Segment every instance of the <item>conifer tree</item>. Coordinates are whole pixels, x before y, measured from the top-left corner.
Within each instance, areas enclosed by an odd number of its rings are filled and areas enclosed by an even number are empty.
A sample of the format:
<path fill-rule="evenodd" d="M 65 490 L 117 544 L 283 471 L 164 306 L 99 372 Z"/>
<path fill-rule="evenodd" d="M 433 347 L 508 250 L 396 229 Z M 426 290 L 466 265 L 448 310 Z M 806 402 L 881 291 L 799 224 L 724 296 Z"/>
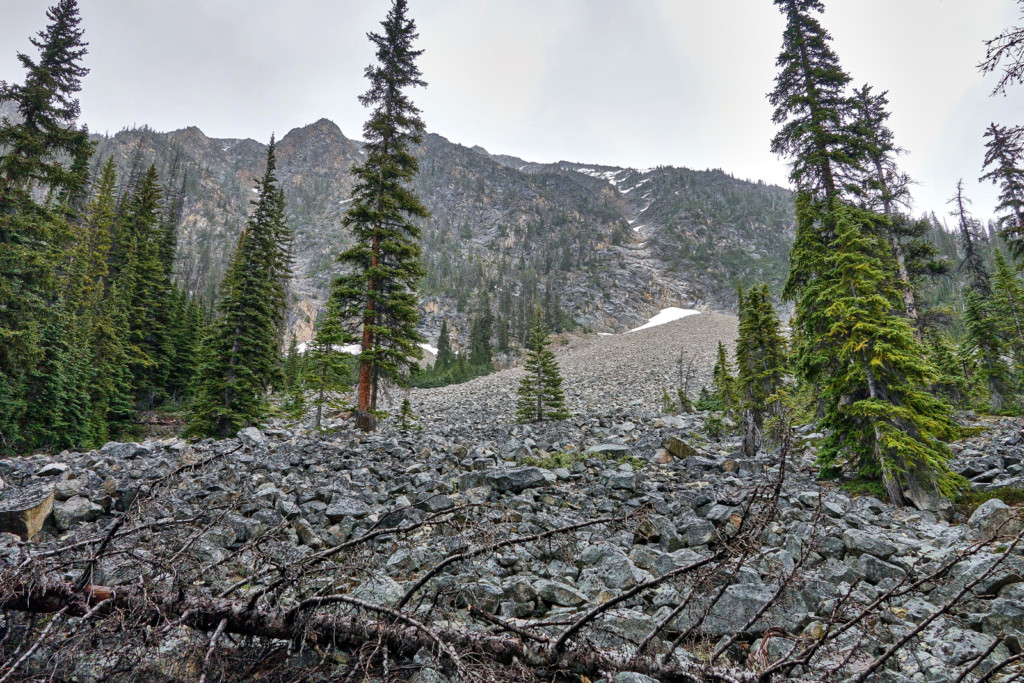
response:
<path fill-rule="evenodd" d="M 162 195 L 155 165 L 151 165 L 140 180 L 119 223 L 115 246 L 123 248 L 123 257 L 119 258 L 121 250 L 116 248 L 113 266 L 128 300 L 129 333 L 131 342 L 141 353 L 131 367 L 137 404 L 140 409 L 148 409 L 165 399 L 174 353 L 171 329 L 174 304 L 172 281 L 161 257 L 163 238 L 161 231 Z"/>
<path fill-rule="evenodd" d="M 438 342 L 438 352 L 435 360 L 434 369 L 436 373 L 442 373 L 450 369 L 456 361 L 455 354 L 452 352 L 450 334 L 446 317 L 442 322 Z"/>
<path fill-rule="evenodd" d="M 978 246 L 980 227 L 977 222 L 970 214 L 967 208 L 971 201 L 963 195 L 962 179 L 957 184 L 957 194 L 948 202 L 954 205 L 950 215 L 956 217 L 962 258 L 959 269 L 966 272 L 970 280 L 971 286 L 981 298 L 986 299 L 991 295 L 991 289 L 989 275 L 984 266 Z"/>
<path fill-rule="evenodd" d="M 355 244 L 337 257 L 348 272 L 334 282 L 333 295 L 342 305 L 342 317 L 360 319 L 362 330 L 357 401 L 357 427 L 366 430 L 375 429 L 378 384 L 383 379 L 403 384 L 423 354 L 418 344 L 425 341 L 415 328 L 418 318 L 416 289 L 425 272 L 421 262 L 420 229 L 414 219 L 428 217 L 428 211 L 408 185 L 418 172 L 418 162 L 410 147 L 421 142 L 425 127 L 406 91 L 410 88 L 425 85 L 415 61 L 422 52 L 411 47 L 418 35 L 414 21 L 407 17 L 407 0 L 395 0 L 383 24 L 383 34 L 368 34 L 376 49 L 377 62 L 365 70 L 371 88 L 359 98 L 362 104 L 374 110 L 364 129 L 366 159 L 351 170 L 356 180 L 352 203 L 342 222 L 352 230 Z"/>
<path fill-rule="evenodd" d="M 493 323 L 494 319 L 490 307 L 489 297 L 486 290 L 482 291 L 478 312 L 471 325 L 469 341 L 469 355 L 468 361 L 471 366 L 493 369 L 493 352 L 491 342 Z"/>
<path fill-rule="evenodd" d="M 882 214 L 887 220 L 886 231 L 888 235 L 901 286 L 904 311 L 920 338 L 916 328 L 918 317 L 916 297 L 907 262 L 903 240 L 912 234 L 912 229 L 908 230 L 910 221 L 898 211 L 899 205 L 906 205 L 909 199 L 910 178 L 900 171 L 896 163 L 896 156 L 903 151 L 895 145 L 893 133 L 886 123 L 889 118 L 887 92 L 875 95 L 868 84 L 853 92 L 854 129 L 859 142 L 866 169 L 860 184 L 866 207 Z"/>
<path fill-rule="evenodd" d="M 561 387 L 562 379 L 554 354 L 548 347 L 550 342 L 548 331 L 544 324 L 542 311 L 538 310 L 527 340 L 523 376 L 518 389 L 518 401 L 516 417 L 519 422 L 538 422 L 547 419 L 558 420 L 567 419 L 569 414 L 564 405 L 564 394 Z"/>
<path fill-rule="evenodd" d="M 773 416 L 772 398 L 783 386 L 786 364 L 785 344 L 780 332 L 780 323 L 770 300 L 770 292 L 766 284 L 751 290 L 742 300 L 740 310 L 739 335 L 736 348 L 738 374 L 736 382 L 742 417 L 743 450 L 746 457 L 753 457 L 758 451 L 766 417 Z"/>
<path fill-rule="evenodd" d="M 858 149 L 857 137 L 849 125 L 853 104 L 845 91 L 851 79 L 841 67 L 837 56 L 830 46 L 831 37 L 811 13 L 824 11 L 821 0 L 773 0 L 787 19 L 782 50 L 777 60 L 780 70 L 776 78 L 776 88 L 768 97 L 775 110 L 772 121 L 781 126 L 772 143 L 772 152 L 791 158 L 791 179 L 798 190 L 826 203 L 839 195 L 860 169 L 855 155 Z"/>
<path fill-rule="evenodd" d="M 983 170 L 989 169 L 979 180 L 989 180 L 1000 188 L 999 202 L 995 212 L 1003 214 L 999 217 L 1000 233 L 1007 241 L 1013 255 L 1019 259 L 1024 257 L 1024 132 L 1021 128 L 1002 126 L 992 123 L 985 133 L 987 141 Z"/>
<path fill-rule="evenodd" d="M 1017 367 L 1024 367 L 1024 286 L 1003 255 L 1001 250 L 997 248 L 994 253 L 995 269 L 993 284 L 992 309 L 996 319 L 999 323 L 1001 331 L 1000 335 L 1012 351 Z"/>
<path fill-rule="evenodd" d="M 265 413 L 265 394 L 270 387 L 280 381 L 280 329 L 283 323 L 281 303 L 283 297 L 278 269 L 286 246 L 277 241 L 287 231 L 283 227 L 285 206 L 283 190 L 277 187 L 275 146 L 273 138 L 268 148 L 265 173 L 257 184 L 258 194 L 252 214 L 241 234 L 223 282 L 217 309 L 219 314 L 204 344 L 204 362 L 197 381 L 197 394 L 190 410 L 190 433 L 225 437 L 244 427 L 258 423 Z"/>
<path fill-rule="evenodd" d="M 832 274 L 818 279 L 807 289 L 813 305 L 803 309 L 798 316 L 818 318 L 811 323 L 815 329 L 829 330 L 819 341 L 818 352 L 804 360 L 810 374 L 829 357 L 841 370 L 820 374 L 823 397 L 828 407 L 822 423 L 827 435 L 818 453 L 826 477 L 846 471 L 862 484 L 880 483 L 893 504 L 904 504 L 904 489 L 929 486 L 949 496 L 958 481 L 946 464 L 951 455 L 944 442 L 958 434 L 948 407 L 926 390 L 936 376 L 905 318 L 890 314 L 900 299 L 892 278 L 886 271 L 887 247 L 874 226 L 876 216 L 847 206 L 836 212 L 837 238 L 833 248 L 823 258 L 823 272 Z"/>
<path fill-rule="evenodd" d="M 85 219 L 79 227 L 78 236 L 67 272 L 68 282 L 66 289 L 71 295 L 70 305 L 77 319 L 75 344 L 87 353 L 89 372 L 88 392 L 90 421 L 95 444 L 102 443 L 128 429 L 134 413 L 132 383 L 128 365 L 130 355 L 129 328 L 125 310 L 126 304 L 117 287 L 109 278 L 108 263 L 116 219 L 116 168 L 111 156 L 102 167 L 94 196 L 85 211 Z"/>
<path fill-rule="evenodd" d="M 340 407 L 339 396 L 350 390 L 348 379 L 350 367 L 348 360 L 351 356 L 341 351 L 342 347 L 355 341 L 354 337 L 344 331 L 337 301 L 329 299 L 325 308 L 318 317 L 316 332 L 313 340 L 308 345 L 304 360 L 303 387 L 313 393 L 310 402 L 315 409 L 314 418 L 314 429 L 320 429 L 324 407 Z"/>
<path fill-rule="evenodd" d="M 967 399 L 970 392 L 969 383 L 965 369 L 964 353 L 947 334 L 933 330 L 926 339 L 929 354 L 928 358 L 932 366 L 936 371 L 936 375 L 930 386 L 930 391 L 953 405 L 962 405 Z"/>
<path fill-rule="evenodd" d="M 86 161 L 93 150 L 86 130 L 76 127 L 79 106 L 75 96 L 87 71 L 80 63 L 86 52 L 75 0 L 61 0 L 46 12 L 50 23 L 30 41 L 39 54 L 34 58 L 20 52 L 17 56 L 26 73 L 23 84 L 0 83 L 0 104 L 12 102 L 21 121 L 0 119 L 0 321 L 0 452 L 22 451 L 36 445 L 25 429 L 26 411 L 35 397 L 45 392 L 39 383 L 46 376 L 63 387 L 73 379 L 53 377 L 51 373 L 66 365 L 58 360 L 70 342 L 71 330 L 54 326 L 74 324 L 65 305 L 57 306 L 57 262 L 70 239 L 69 211 L 73 200 L 77 203 L 84 192 Z M 41 406 L 34 406 L 35 422 L 65 423 L 63 417 L 40 415 Z M 45 362 L 49 370 L 36 367 Z M 36 199 L 45 196 L 44 204 Z"/>
<path fill-rule="evenodd" d="M 716 361 L 712 374 L 712 398 L 721 403 L 723 412 L 731 413 L 736 406 L 735 381 L 724 344 L 719 340 Z"/>
<path fill-rule="evenodd" d="M 1004 359 L 1004 348 L 1000 333 L 1000 326 L 990 308 L 991 302 L 981 296 L 977 290 L 972 288 L 965 293 L 964 323 L 973 358 L 976 377 L 987 396 L 986 407 L 993 412 L 1000 412 L 1012 397 L 1011 373 Z"/>

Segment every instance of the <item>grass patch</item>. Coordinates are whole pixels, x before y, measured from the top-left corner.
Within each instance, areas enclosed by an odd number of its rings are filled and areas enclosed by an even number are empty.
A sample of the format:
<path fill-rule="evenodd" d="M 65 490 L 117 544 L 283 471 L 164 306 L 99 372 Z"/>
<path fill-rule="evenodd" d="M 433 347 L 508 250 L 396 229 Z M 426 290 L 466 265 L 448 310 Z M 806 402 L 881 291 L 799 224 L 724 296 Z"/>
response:
<path fill-rule="evenodd" d="M 607 454 L 582 451 L 557 451 L 546 456 L 541 457 L 531 456 L 523 459 L 520 463 L 526 466 L 534 466 L 550 470 L 561 468 L 570 469 L 577 463 L 583 463 L 591 459 L 603 460 L 607 462 L 615 462 L 619 464 L 630 464 L 635 470 L 644 467 L 644 462 L 635 456 L 629 455 L 624 455 L 616 457 Z"/>
<path fill-rule="evenodd" d="M 955 503 L 969 517 L 980 505 L 989 500 L 998 499 L 1012 507 L 1019 507 L 1024 506 L 1024 489 L 1018 488 L 1002 488 L 985 492 L 966 491 L 957 497 Z"/>

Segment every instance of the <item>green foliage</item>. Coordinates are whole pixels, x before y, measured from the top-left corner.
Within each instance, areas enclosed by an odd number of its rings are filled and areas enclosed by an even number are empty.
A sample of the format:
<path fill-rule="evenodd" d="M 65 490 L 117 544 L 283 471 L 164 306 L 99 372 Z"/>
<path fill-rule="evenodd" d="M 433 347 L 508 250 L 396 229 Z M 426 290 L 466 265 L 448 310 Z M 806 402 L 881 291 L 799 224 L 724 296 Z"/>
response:
<path fill-rule="evenodd" d="M 272 385 L 280 383 L 279 342 L 283 321 L 282 264 L 287 262 L 287 242 L 281 238 L 289 234 L 284 222 L 284 192 L 277 186 L 275 148 L 273 138 L 268 149 L 265 173 L 257 185 L 258 196 L 254 203 L 254 211 L 240 237 L 227 274 L 221 286 L 221 298 L 216 306 L 219 314 L 203 344 L 203 362 L 199 372 L 196 396 L 189 410 L 189 433 L 225 437 L 244 427 L 257 424 L 266 411 L 265 394 Z"/>
<path fill-rule="evenodd" d="M 731 411 L 736 407 L 738 399 L 736 395 L 736 380 L 733 376 L 731 366 L 729 362 L 724 344 L 719 340 L 716 361 L 712 374 L 712 388 L 711 397 L 721 405 L 715 410 Z"/>
<path fill-rule="evenodd" d="M 964 322 L 973 364 L 973 375 L 982 388 L 985 398 L 984 407 L 994 412 L 1001 412 L 1014 399 L 1011 384 L 1011 372 L 1004 359 L 1004 350 L 999 328 L 999 323 L 993 315 L 990 302 L 975 290 L 969 290 L 965 296 Z"/>
<path fill-rule="evenodd" d="M 562 380 L 554 353 L 547 348 L 549 344 L 548 332 L 538 311 L 527 342 L 523 371 L 523 376 L 518 389 L 517 420 L 521 422 L 538 422 L 546 419 L 559 420 L 566 419 L 570 416 L 564 405 L 564 396 L 561 386 Z"/>
<path fill-rule="evenodd" d="M 709 438 L 716 439 L 720 438 L 728 433 L 727 425 L 721 416 L 716 414 L 710 414 L 705 418 L 703 427 L 705 433 Z"/>
<path fill-rule="evenodd" d="M 787 361 L 785 343 L 781 335 L 779 319 L 771 303 L 769 288 L 765 285 L 753 288 L 747 295 L 740 294 L 739 335 L 736 345 L 738 407 L 742 416 L 743 450 L 747 457 L 753 457 L 760 446 L 766 417 L 774 416 L 776 406 L 771 399 L 782 389 L 787 369 Z M 720 345 L 720 362 L 724 362 L 724 347 Z M 721 372 L 727 377 L 728 365 L 723 365 Z M 729 405 L 722 394 L 722 405 L 727 409 Z"/>
<path fill-rule="evenodd" d="M 964 490 L 956 497 L 956 503 L 964 515 L 968 517 L 982 504 L 990 500 L 997 499 L 1012 507 L 1019 507 L 1024 506 L 1024 489 L 1018 488 L 1000 488 L 983 492 Z"/>
<path fill-rule="evenodd" d="M 456 357 L 452 350 L 447 318 L 442 321 L 438 342 L 438 351 L 434 366 L 434 370 L 439 373 L 447 372 L 456 362 Z"/>
<path fill-rule="evenodd" d="M 407 396 L 402 402 L 399 414 L 398 429 L 407 430 L 414 428 L 416 424 L 416 418 L 411 406 L 411 402 Z"/>
<path fill-rule="evenodd" d="M 320 430 L 323 410 L 327 408 L 343 409 L 347 407 L 341 396 L 351 389 L 349 379 L 351 375 L 353 358 L 351 354 L 342 352 L 341 348 L 353 342 L 355 338 L 344 330 L 337 301 L 329 299 L 325 309 L 318 318 L 315 337 L 307 347 L 303 364 L 301 391 L 312 392 L 312 398 L 307 402 L 315 408 L 314 427 Z"/>
<path fill-rule="evenodd" d="M 945 443 L 959 434 L 947 405 L 926 391 L 936 375 L 906 319 L 891 314 L 899 304 L 898 291 L 886 267 L 888 252 L 885 242 L 873 228 L 875 217 L 870 213 L 840 205 L 833 217 L 837 236 L 828 251 L 819 252 L 818 277 L 808 283 L 798 304 L 795 326 L 805 334 L 798 363 L 805 379 L 819 383 L 826 413 L 821 425 L 827 435 L 819 450 L 819 462 L 826 477 L 844 472 L 861 482 L 881 482 L 893 503 L 902 501 L 902 492 L 911 478 L 934 485 L 947 496 L 953 492 L 960 481 L 946 466 L 951 455 Z M 820 331 L 809 344 L 806 331 Z"/>
<path fill-rule="evenodd" d="M 86 50 L 75 0 L 61 0 L 47 11 L 49 25 L 29 42 L 39 51 L 36 59 L 20 52 L 17 57 L 26 73 L 23 84 L 0 83 L 0 103 L 13 103 L 19 120 L 0 119 L 0 261 L 0 453 L 15 453 L 42 446 L 90 445 L 101 431 L 88 412 L 89 350 L 81 346 L 85 333 L 77 302 L 60 295 L 69 281 L 64 275 L 69 264 L 76 267 L 75 275 L 86 279 L 89 267 L 68 261 L 69 253 L 84 254 L 77 244 L 77 213 L 86 195 L 88 159 L 92 152 L 87 130 L 76 125 L 80 106 L 74 97 L 87 70 L 80 65 Z"/>
<path fill-rule="evenodd" d="M 1024 131 L 1018 127 L 1002 126 L 992 123 L 985 133 L 986 143 L 986 153 L 983 166 L 987 171 L 980 180 L 989 180 L 1000 188 L 999 202 L 995 209 L 999 216 L 1000 233 L 1007 242 L 1014 257 L 1018 259 L 1024 258 Z"/>
<path fill-rule="evenodd" d="M 708 411 L 723 412 L 725 409 L 725 405 L 722 399 L 717 397 L 706 387 L 701 387 L 700 394 L 698 400 L 694 403 L 694 407 L 698 410 L 703 411 Z"/>
<path fill-rule="evenodd" d="M 374 110 L 364 129 L 366 161 L 350 170 L 355 180 L 351 204 L 342 221 L 351 230 L 355 243 L 337 257 L 347 272 L 335 281 L 332 296 L 338 299 L 343 319 L 358 318 L 362 323 L 357 424 L 366 430 L 373 427 L 372 411 L 376 409 L 378 383 L 382 378 L 402 385 L 423 354 L 418 344 L 426 340 L 415 330 L 418 319 L 416 292 L 419 280 L 426 274 L 421 262 L 420 226 L 414 221 L 430 214 L 408 185 L 420 167 L 411 147 L 421 142 L 425 127 L 406 91 L 412 87 L 426 85 L 414 60 L 422 53 L 411 46 L 417 36 L 415 23 L 406 16 L 406 0 L 395 0 L 383 24 L 384 34 L 368 34 L 376 49 L 377 63 L 366 68 L 371 88 L 359 98 L 362 104 Z"/>
<path fill-rule="evenodd" d="M 780 69 L 776 79 L 776 87 L 769 97 L 774 109 L 773 121 L 781 127 L 772 142 L 772 152 L 791 159 L 791 180 L 799 191 L 826 202 L 831 201 L 860 166 L 855 156 L 862 147 L 854 130 L 849 124 L 854 105 L 846 90 L 851 78 L 841 67 L 837 56 L 830 46 L 831 37 L 812 14 L 824 11 L 821 0 L 773 0 L 786 19 L 782 50 L 776 62 Z"/>

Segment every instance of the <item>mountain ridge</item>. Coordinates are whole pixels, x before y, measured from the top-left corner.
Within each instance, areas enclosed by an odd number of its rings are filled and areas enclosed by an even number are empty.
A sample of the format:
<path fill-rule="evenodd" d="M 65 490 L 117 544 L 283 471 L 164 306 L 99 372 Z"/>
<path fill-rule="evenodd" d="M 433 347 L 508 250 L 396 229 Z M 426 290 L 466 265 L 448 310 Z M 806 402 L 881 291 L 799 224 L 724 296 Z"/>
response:
<path fill-rule="evenodd" d="M 534 305 L 541 305 L 557 329 L 581 326 L 597 331 L 622 331 L 638 324 L 662 307 L 677 306 L 730 312 L 735 282 L 767 281 L 777 288 L 783 280 L 793 232 L 792 201 L 788 189 L 740 180 L 722 171 L 697 171 L 669 166 L 641 169 L 575 162 L 539 163 L 460 144 L 430 132 L 416 151 L 422 168 L 412 185 L 432 213 L 422 224 L 424 260 L 428 273 L 421 291 L 422 331 L 434 342 L 442 318 L 449 318 L 457 340 L 465 336 L 468 321 L 484 289 L 514 335 L 521 335 Z M 209 137 L 195 125 L 164 133 L 144 127 L 124 130 L 112 136 L 97 135 L 96 165 L 112 154 L 124 177 L 135 163 L 154 163 L 168 185 L 180 183 L 184 199 L 180 226 L 177 276 L 189 290 L 208 298 L 213 295 L 236 239 L 244 225 L 267 145 L 254 139 Z M 295 277 L 291 287 L 289 329 L 302 342 L 311 335 L 316 314 L 336 269 L 333 257 L 350 242 L 341 220 L 352 189 L 350 169 L 362 161 L 362 142 L 346 137 L 337 124 L 324 117 L 286 132 L 278 141 L 278 176 L 288 201 L 288 221 L 295 231 Z"/>

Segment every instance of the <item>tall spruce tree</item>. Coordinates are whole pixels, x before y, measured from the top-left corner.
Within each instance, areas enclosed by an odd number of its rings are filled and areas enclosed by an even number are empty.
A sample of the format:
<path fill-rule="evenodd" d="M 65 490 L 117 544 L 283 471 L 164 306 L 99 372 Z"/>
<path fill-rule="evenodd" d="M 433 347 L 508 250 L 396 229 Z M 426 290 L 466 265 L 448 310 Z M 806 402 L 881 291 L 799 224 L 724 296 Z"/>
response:
<path fill-rule="evenodd" d="M 908 266 L 904 239 L 914 236 L 913 222 L 899 212 L 900 205 L 906 206 L 909 199 L 910 178 L 898 168 L 895 157 L 903 151 L 895 145 L 893 133 L 886 123 L 889 117 L 887 93 L 874 94 L 868 84 L 853 92 L 854 131 L 861 146 L 860 154 L 863 158 L 865 170 L 860 183 L 860 189 L 866 207 L 883 215 L 887 220 L 885 227 L 896 266 L 901 288 L 904 311 L 920 339 L 920 333 L 917 329 L 918 314 L 916 296 Z"/>
<path fill-rule="evenodd" d="M 528 337 L 522 377 L 518 390 L 518 400 L 516 416 L 519 422 L 538 422 L 546 419 L 559 420 L 566 419 L 570 416 L 564 405 L 564 394 L 561 387 L 562 379 L 554 354 L 548 347 L 550 342 L 548 331 L 543 321 L 543 312 L 537 309 Z"/>
<path fill-rule="evenodd" d="M 751 290 L 741 301 L 739 316 L 739 335 L 736 346 L 736 357 L 738 372 L 736 381 L 742 418 L 743 450 L 746 457 L 754 457 L 761 444 L 765 419 L 775 415 L 772 397 L 782 388 L 786 371 L 786 358 L 785 343 L 781 335 L 779 319 L 771 303 L 770 292 L 766 284 Z"/>
<path fill-rule="evenodd" d="M 895 282 L 898 269 L 884 234 L 885 218 L 848 204 L 872 189 L 864 184 L 869 147 L 884 151 L 887 142 L 869 139 L 884 132 L 878 125 L 864 125 L 868 118 L 846 90 L 850 81 L 828 44 L 829 36 L 811 15 L 824 9 L 820 0 L 774 0 L 787 18 L 776 88 L 769 98 L 775 107 L 774 121 L 781 126 L 771 149 L 790 158 L 796 195 L 797 231 L 784 295 L 796 302 L 792 340 L 798 377 L 820 397 L 821 425 L 829 432 L 819 458 L 829 474 L 847 473 L 864 482 L 881 483 L 894 504 L 903 504 L 905 488 L 917 494 L 930 488 L 949 494 L 955 481 L 945 463 L 949 453 L 942 441 L 956 434 L 947 407 L 924 390 L 931 378 L 924 351 L 905 318 L 891 313 L 902 308 Z M 878 100 L 870 102 L 877 122 Z"/>
<path fill-rule="evenodd" d="M 407 93 L 409 88 L 426 85 L 415 62 L 422 51 L 413 49 L 413 42 L 418 36 L 414 21 L 407 17 L 407 0 L 395 0 L 383 24 L 383 33 L 368 34 L 376 49 L 377 63 L 365 69 L 371 88 L 360 97 L 360 103 L 374 110 L 364 129 L 366 161 L 351 170 L 355 180 L 352 203 L 342 222 L 352 230 L 355 244 L 337 257 L 347 272 L 335 281 L 333 292 L 340 304 L 343 317 L 360 319 L 362 331 L 357 400 L 357 427 L 366 430 L 375 429 L 379 382 L 384 379 L 402 384 L 423 356 L 419 344 L 426 340 L 415 330 L 418 319 L 416 289 L 425 272 L 421 262 L 420 229 L 414 220 L 428 216 L 428 211 L 408 185 L 420 167 L 410 147 L 421 142 L 425 127 Z"/>
<path fill-rule="evenodd" d="M 449 331 L 447 317 L 442 322 L 438 342 L 438 351 L 434 366 L 435 373 L 443 373 L 450 369 L 456 362 L 456 357 L 452 350 L 451 340 Z"/>
<path fill-rule="evenodd" d="M 131 342 L 141 353 L 131 367 L 137 406 L 142 410 L 150 409 L 167 398 L 167 387 L 175 352 L 171 332 L 173 312 L 175 304 L 171 275 L 161 257 L 164 238 L 161 230 L 162 194 L 155 165 L 151 165 L 141 178 L 122 214 L 115 239 L 113 267 L 128 301 L 129 334 Z"/>
<path fill-rule="evenodd" d="M 472 322 L 469 340 L 469 356 L 468 361 L 471 366 L 486 368 L 489 372 L 493 367 L 493 350 L 491 342 L 494 319 L 486 289 L 484 289 L 481 294 L 478 311 Z"/>
<path fill-rule="evenodd" d="M 204 344 L 204 360 L 197 382 L 196 398 L 190 409 L 190 433 L 225 437 L 246 426 L 257 424 L 265 413 L 265 393 L 280 379 L 280 329 L 283 323 L 281 303 L 283 296 L 279 269 L 287 246 L 280 241 L 280 236 L 286 233 L 284 191 L 277 185 L 275 145 L 273 138 L 267 152 L 265 173 L 257 183 L 258 198 L 254 201 L 253 212 L 240 236 L 222 285 L 217 310 L 219 314 Z"/>
<path fill-rule="evenodd" d="M 1024 284 L 1008 263 L 1001 250 L 997 248 L 994 253 L 995 271 L 993 282 L 992 310 L 1000 325 L 1001 336 L 1012 351 L 1016 366 L 1020 368 L 1024 367 Z"/>
<path fill-rule="evenodd" d="M 72 343 L 70 326 L 74 322 L 66 306 L 58 301 L 57 264 L 70 241 L 69 206 L 84 196 L 87 161 L 93 150 L 86 130 L 76 127 L 79 107 L 75 94 L 81 89 L 81 79 L 88 71 L 80 64 L 86 52 L 76 1 L 61 0 L 47 11 L 48 25 L 30 40 L 39 56 L 16 55 L 26 73 L 23 84 L 0 83 L 0 104 L 13 103 L 20 121 L 0 120 L 0 407 L 0 452 L 19 452 L 36 446 L 23 421 L 66 423 L 60 415 L 46 416 L 44 406 L 33 406 L 34 418 L 25 417 L 30 405 L 44 390 L 40 383 L 45 376 L 64 387 L 81 380 L 69 376 L 55 377 L 50 372 L 66 366 L 57 360 Z M 61 410 L 56 403 L 48 408 Z"/>
<path fill-rule="evenodd" d="M 822 424 L 827 434 L 818 455 L 826 477 L 845 472 L 864 484 L 880 483 L 893 504 L 904 504 L 905 492 L 931 488 L 949 496 L 958 480 L 947 467 L 951 454 L 944 443 L 958 433 L 947 406 L 927 391 L 936 376 L 905 318 L 891 314 L 900 297 L 888 267 L 888 246 L 880 235 L 875 214 L 845 206 L 836 212 L 837 238 L 834 248 L 823 257 L 823 267 L 833 276 L 819 278 L 809 288 L 809 296 L 816 305 L 802 309 L 800 317 L 814 317 L 813 327 L 829 331 L 819 340 L 819 352 L 803 361 L 811 366 L 833 360 L 841 370 L 821 374 L 822 391 L 827 407 Z"/>
<path fill-rule="evenodd" d="M 982 169 L 988 171 L 981 176 L 980 180 L 989 180 L 1000 188 L 999 202 L 995 209 L 999 216 L 1000 233 L 1007 242 L 1013 255 L 1019 259 L 1024 258 L 1024 131 L 1018 127 L 1000 126 L 992 122 L 985 134 L 986 141 L 986 153 Z"/>
<path fill-rule="evenodd" d="M 857 176 L 860 167 L 856 157 L 859 147 L 856 135 L 849 123 L 854 105 L 846 91 L 851 78 L 841 67 L 837 56 L 830 46 L 831 37 L 812 14 L 824 11 L 821 0 L 773 0 L 786 18 L 783 46 L 777 60 L 779 68 L 774 91 L 768 97 L 775 110 L 772 121 L 781 127 L 772 142 L 772 151 L 791 160 L 791 180 L 799 191 L 825 203 L 837 197 Z"/>
<path fill-rule="evenodd" d="M 970 286 L 981 298 L 986 299 L 991 295 L 991 288 L 989 275 L 984 265 L 978 243 L 981 238 L 981 227 L 976 219 L 971 216 L 968 207 L 971 202 L 963 193 L 963 180 L 957 182 L 956 194 L 948 203 L 954 205 L 950 215 L 956 218 L 959 238 L 959 244 L 962 257 L 958 268 L 969 278 Z"/>

